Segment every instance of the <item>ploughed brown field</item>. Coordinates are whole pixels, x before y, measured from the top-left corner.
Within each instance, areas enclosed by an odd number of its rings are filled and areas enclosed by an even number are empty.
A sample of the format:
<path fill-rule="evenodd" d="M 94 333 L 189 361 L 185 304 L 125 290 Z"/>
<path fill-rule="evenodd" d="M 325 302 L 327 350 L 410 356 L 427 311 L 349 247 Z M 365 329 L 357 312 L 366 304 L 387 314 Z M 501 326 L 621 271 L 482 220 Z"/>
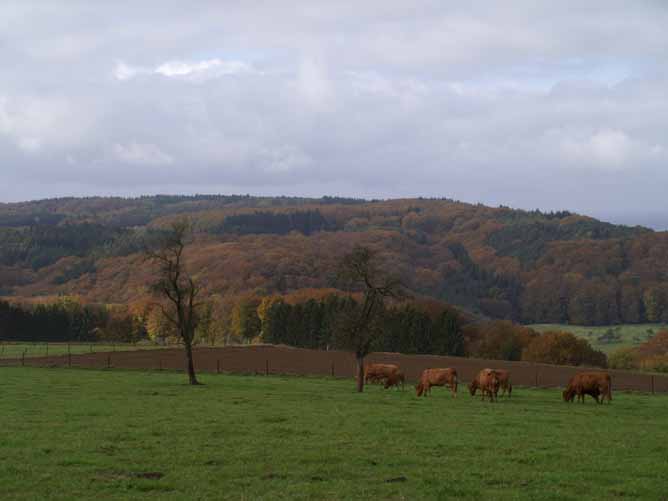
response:
<path fill-rule="evenodd" d="M 309 376 L 330 376 L 340 378 L 352 378 L 355 373 L 355 362 L 352 353 L 340 351 L 323 351 L 268 345 L 255 345 L 212 348 L 198 348 L 194 350 L 195 369 L 200 372 L 219 372 L 249 374 L 285 374 Z M 532 387 L 563 387 L 575 373 L 582 371 L 584 367 L 576 367 L 442 356 L 422 355 L 407 355 L 395 353 L 375 353 L 367 357 L 367 362 L 393 363 L 399 365 L 406 376 L 407 382 L 416 382 L 424 369 L 435 367 L 452 367 L 458 371 L 459 381 L 470 382 L 480 370 L 487 367 L 510 370 L 513 385 Z M 50 367 L 113 368 L 153 370 L 183 370 L 185 358 L 182 348 L 169 349 L 95 353 L 19 359 L 7 359 L 0 361 L 4 365 L 24 365 Z M 663 393 L 668 393 L 668 376 L 608 370 L 612 377 L 613 391 L 622 390 Z"/>

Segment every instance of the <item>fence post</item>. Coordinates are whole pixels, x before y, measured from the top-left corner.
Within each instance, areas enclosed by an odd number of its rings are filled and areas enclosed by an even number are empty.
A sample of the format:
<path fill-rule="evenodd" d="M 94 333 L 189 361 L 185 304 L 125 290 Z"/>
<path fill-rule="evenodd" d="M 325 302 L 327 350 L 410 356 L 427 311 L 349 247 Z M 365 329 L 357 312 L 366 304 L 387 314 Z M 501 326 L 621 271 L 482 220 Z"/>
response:
<path fill-rule="evenodd" d="M 68 367 L 71 367 L 71 353 L 68 352 Z"/>
<path fill-rule="evenodd" d="M 217 359 L 216 373 L 219 374 L 220 372 L 220 359 Z"/>
<path fill-rule="evenodd" d="M 266 362 L 265 371 L 265 375 L 269 376 L 269 362 L 267 358 Z"/>
<path fill-rule="evenodd" d="M 71 347 L 69 341 L 68 343 L 68 355 L 72 354 L 71 353 Z"/>
<path fill-rule="evenodd" d="M 651 375 L 651 392 L 654 396 L 655 392 L 655 376 L 653 375 Z"/>
<path fill-rule="evenodd" d="M 25 359 L 25 355 L 26 351 L 25 349 L 22 353 L 21 361 L 21 365 L 24 366 Z"/>

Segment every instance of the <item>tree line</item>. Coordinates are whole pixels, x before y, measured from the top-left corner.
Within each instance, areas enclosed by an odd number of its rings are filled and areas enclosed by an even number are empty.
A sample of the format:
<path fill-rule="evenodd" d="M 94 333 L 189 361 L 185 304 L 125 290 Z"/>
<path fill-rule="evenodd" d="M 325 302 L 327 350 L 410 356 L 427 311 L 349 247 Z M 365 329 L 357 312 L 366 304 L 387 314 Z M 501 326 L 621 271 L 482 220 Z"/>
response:
<path fill-rule="evenodd" d="M 32 305 L 19 305 L 0 300 L 0 340 L 20 342 L 92 342 L 101 341 L 134 342 L 148 338 L 144 319 L 129 312 L 127 308 L 104 305 L 84 305 L 74 298 L 65 297 L 55 302 Z"/>
<path fill-rule="evenodd" d="M 143 240 L 181 215 L 191 213 L 198 233 L 190 251 L 205 253 L 212 241 L 238 244 L 217 247 L 214 254 L 197 260 L 209 271 L 216 260 L 234 264 L 223 272 L 213 271 L 209 279 L 232 296 L 250 293 L 265 295 L 307 287 L 330 287 L 332 266 L 355 244 L 383 247 L 389 265 L 398 270 L 407 289 L 416 294 L 438 298 L 490 317 L 525 323 L 553 323 L 595 325 L 668 321 L 668 290 L 663 263 L 668 255 L 668 233 L 614 225 L 567 212 L 549 213 L 485 207 L 446 200 L 423 199 L 382 201 L 335 199 L 256 198 L 243 196 L 203 197 L 148 197 L 137 199 L 74 199 L 50 200 L 0 208 L 0 294 L 22 296 L 24 286 L 39 284 L 41 290 L 70 293 L 80 290 L 77 281 L 90 277 L 94 285 L 95 277 L 114 267 L 128 267 L 128 261 L 116 257 L 141 254 Z M 112 287 L 93 285 L 83 293 L 110 303 L 121 300 L 114 291 L 137 286 L 127 283 Z M 32 272 L 51 265 L 58 272 L 55 276 Z M 244 262 L 252 254 L 252 263 Z"/>

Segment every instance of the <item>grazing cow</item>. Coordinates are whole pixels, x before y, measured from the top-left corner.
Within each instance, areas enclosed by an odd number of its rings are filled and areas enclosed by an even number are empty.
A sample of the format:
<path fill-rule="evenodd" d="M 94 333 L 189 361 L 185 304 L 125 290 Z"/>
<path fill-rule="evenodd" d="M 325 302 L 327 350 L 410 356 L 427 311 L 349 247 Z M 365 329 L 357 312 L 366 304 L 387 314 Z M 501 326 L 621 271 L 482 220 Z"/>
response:
<path fill-rule="evenodd" d="M 472 396 L 475 395 L 477 389 L 481 389 L 481 395 L 483 401 L 486 395 L 489 396 L 490 402 L 492 402 L 497 399 L 498 392 L 500 384 L 496 371 L 492 369 L 487 368 L 480 371 L 476 377 L 469 386 L 469 389 Z"/>
<path fill-rule="evenodd" d="M 611 390 L 611 379 L 609 374 L 605 372 L 583 372 L 577 374 L 571 378 L 566 388 L 562 394 L 564 401 L 568 402 L 572 402 L 577 394 L 579 402 L 584 403 L 585 394 L 593 397 L 597 403 L 602 404 L 607 397 L 608 403 L 612 401 Z"/>
<path fill-rule="evenodd" d="M 385 383 L 384 388 L 387 389 L 391 387 L 396 387 L 398 390 L 400 385 L 402 390 L 404 389 L 405 377 L 402 371 L 399 370 L 387 376 Z"/>
<path fill-rule="evenodd" d="M 451 368 L 432 368 L 424 370 L 416 387 L 416 393 L 418 397 L 430 395 L 432 386 L 448 386 L 453 397 L 456 397 L 457 393 L 458 379 L 456 370 Z"/>
<path fill-rule="evenodd" d="M 380 383 L 384 382 L 392 375 L 399 372 L 399 366 L 392 364 L 368 364 L 365 368 L 365 383 Z"/>
<path fill-rule="evenodd" d="M 507 395 L 510 399 L 512 392 L 512 384 L 510 380 L 510 375 L 509 371 L 501 369 L 493 369 L 496 374 L 499 381 L 499 388 L 503 390 L 502 396 Z M 474 380 L 469 387 L 471 392 L 471 395 L 475 395 L 478 388 L 478 384 L 476 380 Z"/>

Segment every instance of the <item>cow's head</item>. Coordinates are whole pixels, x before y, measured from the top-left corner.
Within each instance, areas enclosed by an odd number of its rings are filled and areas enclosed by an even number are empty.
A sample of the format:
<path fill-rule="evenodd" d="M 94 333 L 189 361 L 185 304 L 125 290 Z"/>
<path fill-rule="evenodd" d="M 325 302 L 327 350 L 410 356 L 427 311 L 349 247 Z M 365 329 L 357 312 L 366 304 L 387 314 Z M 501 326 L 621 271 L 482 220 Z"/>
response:
<path fill-rule="evenodd" d="M 564 401 L 567 402 L 571 402 L 574 398 L 575 392 L 573 388 L 569 387 L 561 393 Z"/>

